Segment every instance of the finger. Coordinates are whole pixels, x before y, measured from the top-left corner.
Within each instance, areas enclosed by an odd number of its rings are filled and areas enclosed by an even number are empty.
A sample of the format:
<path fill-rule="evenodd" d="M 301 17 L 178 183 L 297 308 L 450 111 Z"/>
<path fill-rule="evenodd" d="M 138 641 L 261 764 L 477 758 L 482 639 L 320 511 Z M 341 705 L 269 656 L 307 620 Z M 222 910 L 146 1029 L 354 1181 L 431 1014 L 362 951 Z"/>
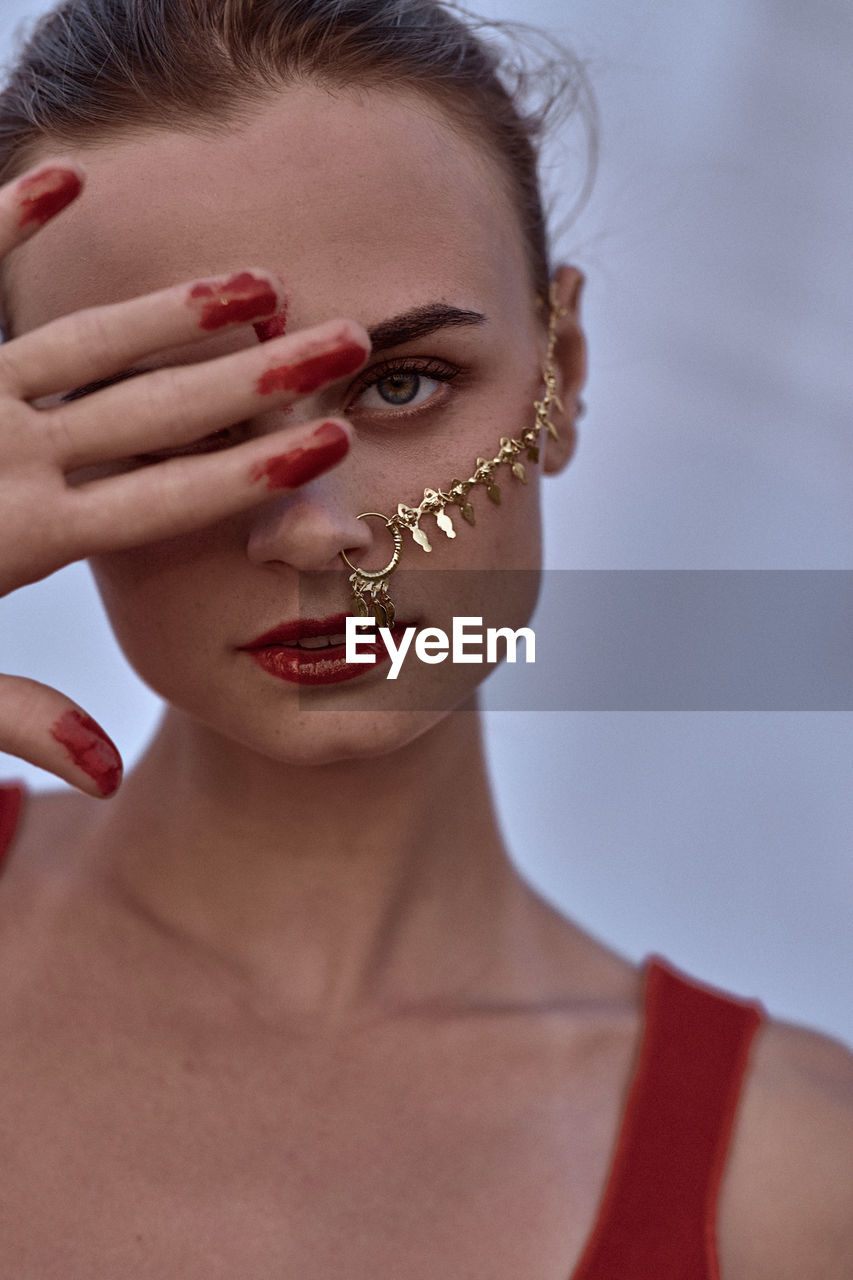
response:
<path fill-rule="evenodd" d="M 336 419 L 314 422 L 275 433 L 209 455 L 178 458 L 69 489 L 66 521 L 67 545 L 76 545 L 75 556 L 87 556 L 177 536 L 206 526 L 269 499 L 271 491 L 295 489 L 340 462 L 350 448 L 351 436 L 349 425 Z"/>
<path fill-rule="evenodd" d="M 76 199 L 82 190 L 85 180 L 85 173 L 79 166 L 67 159 L 57 159 L 44 162 L 0 188 L 0 259 L 28 239 Z"/>
<path fill-rule="evenodd" d="M 14 397 L 28 401 L 58 393 L 66 393 L 126 371 L 134 363 L 155 352 L 201 340 L 230 325 L 250 323 L 278 313 L 286 301 L 281 283 L 270 273 L 256 268 L 240 270 L 225 276 L 178 285 L 132 300 L 73 313 L 35 329 L 0 348 L 0 382 Z"/>
<path fill-rule="evenodd" d="M 118 750 L 97 723 L 76 704 L 57 690 L 35 681 L 21 677 L 0 675 L 0 749 L 54 774 L 85 793 L 99 797 L 113 795 L 120 785 L 123 765 Z"/>
<path fill-rule="evenodd" d="M 155 371 L 98 392 L 84 400 L 38 411 L 34 424 L 49 434 L 54 460 L 66 471 L 113 459 L 127 458 L 195 441 L 267 410 L 285 405 L 329 383 L 350 375 L 364 364 L 371 346 L 364 328 L 349 320 L 337 320 L 251 349 L 192 365 Z"/>

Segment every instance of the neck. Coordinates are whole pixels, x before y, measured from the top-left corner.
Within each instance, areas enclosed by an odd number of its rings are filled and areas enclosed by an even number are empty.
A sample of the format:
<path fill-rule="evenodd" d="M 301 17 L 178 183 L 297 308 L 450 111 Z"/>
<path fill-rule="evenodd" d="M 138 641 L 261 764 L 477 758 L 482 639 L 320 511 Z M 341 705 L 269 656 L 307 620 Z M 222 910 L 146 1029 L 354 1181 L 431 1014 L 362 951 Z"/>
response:
<path fill-rule="evenodd" d="M 285 764 L 254 754 L 171 709 L 151 746 L 101 821 L 93 841 L 105 883 L 138 913 L 219 967 L 224 962 L 246 987 L 291 1016 L 326 1022 L 390 1009 L 480 996 L 485 972 L 505 996 L 509 941 L 514 942 L 513 971 L 518 969 L 518 930 L 530 914 L 533 896 L 510 864 L 497 828 L 485 768 L 478 715 L 473 710 L 452 713 L 404 747 L 386 755 L 305 766 Z"/>

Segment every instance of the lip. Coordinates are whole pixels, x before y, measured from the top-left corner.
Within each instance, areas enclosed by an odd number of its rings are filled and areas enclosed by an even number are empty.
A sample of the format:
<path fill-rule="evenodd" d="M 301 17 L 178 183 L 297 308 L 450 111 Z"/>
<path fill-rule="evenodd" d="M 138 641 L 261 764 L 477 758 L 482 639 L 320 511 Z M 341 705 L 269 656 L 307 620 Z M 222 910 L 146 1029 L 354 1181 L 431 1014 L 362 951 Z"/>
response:
<path fill-rule="evenodd" d="M 288 682 L 303 685 L 327 685 L 370 675 L 382 663 L 390 659 L 381 636 L 371 643 L 364 637 L 360 643 L 361 652 L 375 655 L 376 661 L 372 663 L 347 663 L 345 645 L 337 645 L 317 650 L 290 648 L 304 638 L 345 633 L 347 614 L 343 613 L 320 619 L 300 619 L 280 625 L 244 645 L 238 646 L 238 650 L 246 653 L 268 674 Z M 407 624 L 398 622 L 392 629 L 392 637 L 398 643 Z"/>

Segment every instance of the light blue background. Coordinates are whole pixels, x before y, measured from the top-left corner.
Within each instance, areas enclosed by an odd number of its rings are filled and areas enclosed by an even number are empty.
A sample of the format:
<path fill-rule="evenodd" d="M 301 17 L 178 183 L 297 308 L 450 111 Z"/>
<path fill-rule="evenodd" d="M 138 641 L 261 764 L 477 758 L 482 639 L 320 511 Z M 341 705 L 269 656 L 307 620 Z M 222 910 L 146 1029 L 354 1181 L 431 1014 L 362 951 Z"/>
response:
<path fill-rule="evenodd" d="M 480 12 L 537 23 L 567 40 L 586 59 L 603 109 L 601 169 L 592 200 L 559 247 L 589 275 L 584 307 L 592 350 L 581 448 L 570 472 L 546 486 L 547 564 L 555 568 L 853 568 L 853 359 L 853 163 L 853 10 L 847 0 L 575 0 L 491 0 Z M 489 713 L 487 730 L 497 798 L 517 864 L 564 911 L 634 959 L 654 949 L 704 978 L 764 1000 L 771 1012 L 853 1039 L 852 716 L 848 714 Z M 132 763 L 158 716 L 158 704 L 127 669 L 107 631 L 86 569 L 76 565 L 0 604 L 0 668 L 56 683 L 102 721 Z M 48 6 L 4 0 L 0 32 L 4 52 L 18 22 Z M 0 777 L 24 777 L 38 789 L 55 785 L 46 775 L 0 755 Z M 575 189 L 572 170 L 551 168 L 552 189 Z"/>

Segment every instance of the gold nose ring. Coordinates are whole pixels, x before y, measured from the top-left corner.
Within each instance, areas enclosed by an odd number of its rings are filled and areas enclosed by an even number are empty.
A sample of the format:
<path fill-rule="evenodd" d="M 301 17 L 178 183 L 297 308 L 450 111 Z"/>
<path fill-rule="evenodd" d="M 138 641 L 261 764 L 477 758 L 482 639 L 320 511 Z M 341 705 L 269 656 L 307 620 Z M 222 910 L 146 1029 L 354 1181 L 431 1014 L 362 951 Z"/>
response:
<path fill-rule="evenodd" d="M 395 609 L 388 592 L 388 579 L 397 566 L 401 557 L 403 543 L 402 534 L 395 519 L 376 512 L 360 513 L 357 519 L 374 517 L 382 520 L 394 539 L 394 549 L 392 557 L 387 566 L 379 570 L 371 571 L 360 568 L 353 564 L 343 549 L 339 552 L 347 566 L 353 571 L 349 579 L 355 605 L 356 616 L 367 617 L 372 614 L 379 626 L 392 627 L 395 619 Z"/>
<path fill-rule="evenodd" d="M 552 284 L 550 291 L 550 309 L 546 358 L 542 376 L 545 389 L 542 399 L 534 401 L 535 421 L 517 437 L 501 437 L 499 452 L 491 458 L 478 457 L 476 469 L 466 480 L 453 479 L 446 490 L 425 488 L 423 498 L 417 506 L 398 504 L 396 514 L 390 517 L 378 512 L 362 512 L 357 519 L 374 517 L 382 520 L 394 538 L 394 553 L 388 565 L 381 570 L 369 571 L 355 567 L 342 549 L 339 554 L 352 572 L 349 578 L 356 615 L 363 617 L 373 615 L 379 625 L 393 626 L 395 610 L 388 591 L 388 579 L 400 560 L 403 542 L 402 531 L 406 529 L 424 552 L 432 551 L 427 533 L 419 523 L 424 516 L 433 515 L 440 530 L 451 540 L 457 536 L 449 511 L 458 506 L 462 517 L 470 524 L 475 524 L 475 511 L 468 494 L 477 486 L 485 487 L 489 499 L 498 506 L 501 502 L 501 492 L 494 473 L 507 464 L 513 477 L 527 484 L 527 476 L 521 453 L 533 464 L 539 462 L 540 438 L 543 431 L 554 439 L 559 439 L 557 430 L 550 417 L 552 406 L 565 413 L 559 397 L 556 364 L 557 327 L 559 319 L 569 313 L 558 301 L 556 285 Z M 580 417 L 585 407 L 579 399 L 574 417 Z"/>

